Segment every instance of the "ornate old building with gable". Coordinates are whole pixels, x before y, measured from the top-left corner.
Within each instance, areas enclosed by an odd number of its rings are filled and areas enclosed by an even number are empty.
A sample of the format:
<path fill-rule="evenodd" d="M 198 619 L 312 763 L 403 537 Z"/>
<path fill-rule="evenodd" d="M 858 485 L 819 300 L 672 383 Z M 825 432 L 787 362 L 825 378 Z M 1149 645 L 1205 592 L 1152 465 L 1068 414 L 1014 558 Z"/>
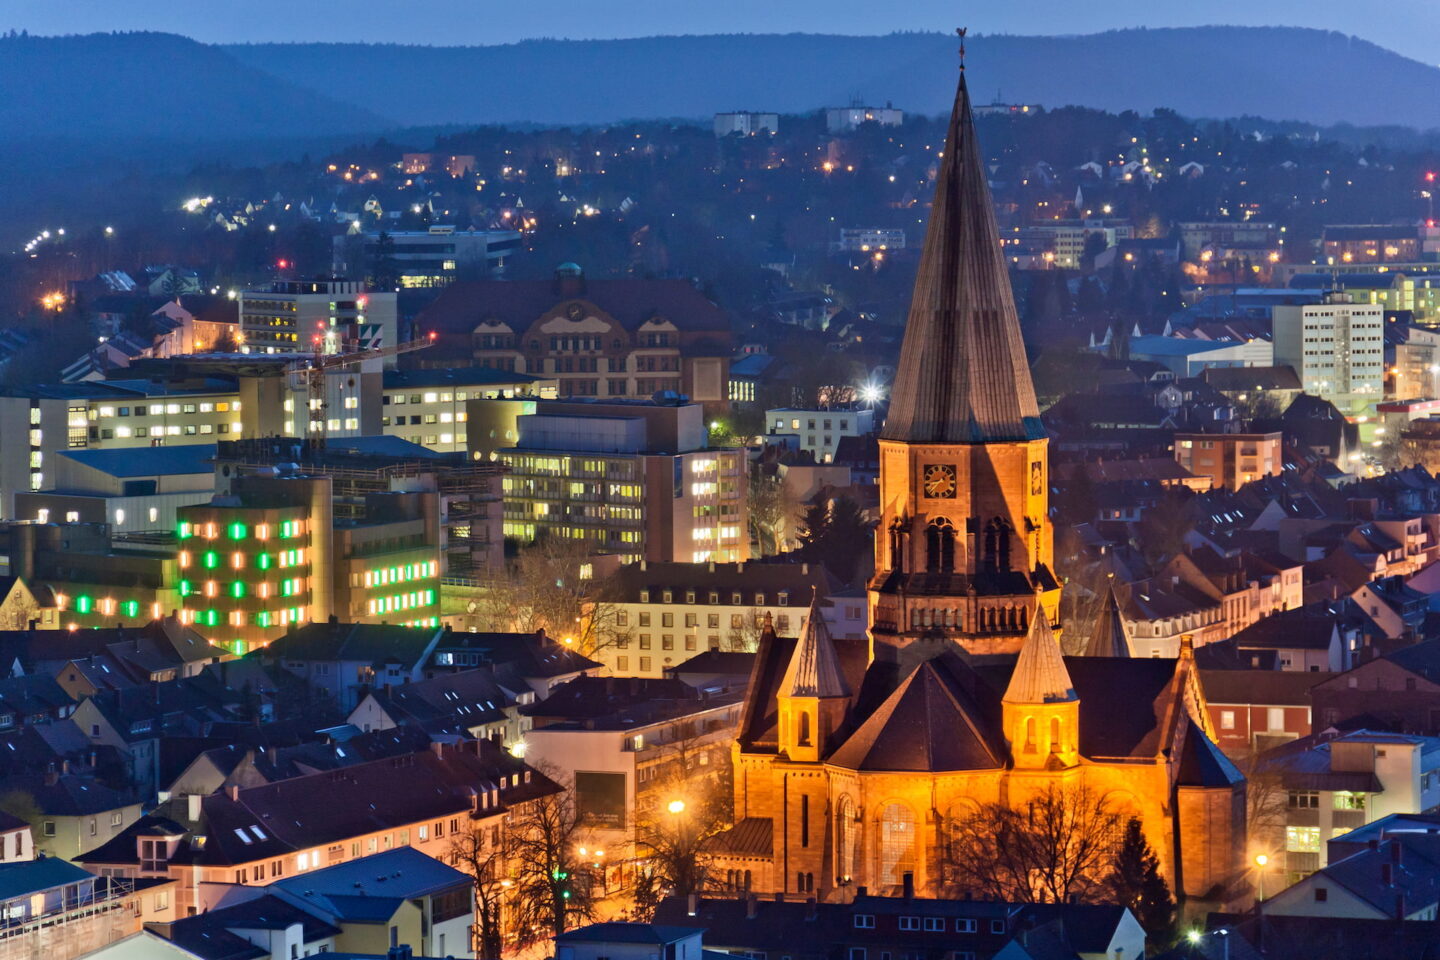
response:
<path fill-rule="evenodd" d="M 869 587 L 871 627 L 869 641 L 836 640 L 813 609 L 796 640 L 764 629 L 733 751 L 736 825 L 714 840 L 712 877 L 757 893 L 844 901 L 861 886 L 876 894 L 901 890 L 909 874 L 916 890 L 930 896 L 964 896 L 946 868 L 951 827 L 983 803 L 1018 805 L 1053 788 L 1085 788 L 1123 816 L 1137 816 L 1174 889 L 1194 897 L 1226 896 L 1240 885 L 1245 841 L 1245 781 L 1216 747 L 1190 644 L 1174 659 L 1131 659 L 1125 636 L 1103 621 L 1083 657 L 1064 657 L 1057 638 L 1060 585 L 1053 573 L 1046 445 L 998 237 L 962 71 L 881 452 L 881 522 L 876 535 L 876 574 Z"/>

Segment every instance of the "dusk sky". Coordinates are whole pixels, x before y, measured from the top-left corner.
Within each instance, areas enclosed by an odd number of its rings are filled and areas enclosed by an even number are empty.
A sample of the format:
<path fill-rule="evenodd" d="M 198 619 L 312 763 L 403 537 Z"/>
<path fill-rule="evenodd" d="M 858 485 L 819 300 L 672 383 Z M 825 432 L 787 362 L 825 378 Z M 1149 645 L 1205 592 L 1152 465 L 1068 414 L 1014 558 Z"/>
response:
<path fill-rule="evenodd" d="M 701 3 L 694 0 L 555 0 L 542 3 L 455 0 L 440 7 L 401 5 L 389 0 L 64 0 L 5 0 L 0 5 L 0 29 L 24 29 L 40 34 L 122 30 L 153 30 L 179 33 L 207 42 L 291 41 L 384 41 L 424 44 L 490 44 L 536 37 L 605 38 L 687 33 L 763 32 L 884 33 L 900 30 L 947 30 L 962 22 L 974 31 L 1028 34 L 1082 33 L 1127 26 L 1186 26 L 1214 24 L 1307 26 L 1348 32 L 1428 63 L 1440 63 L 1440 11 L 1433 0 L 1386 0 L 1380 3 L 1343 3 L 1338 0 L 1210 0 L 1204 4 L 1163 0 L 1140 7 L 1129 4 L 1078 4 L 1070 0 L 902 0 L 890 3 L 862 0 L 734 0 L 724 3 Z"/>

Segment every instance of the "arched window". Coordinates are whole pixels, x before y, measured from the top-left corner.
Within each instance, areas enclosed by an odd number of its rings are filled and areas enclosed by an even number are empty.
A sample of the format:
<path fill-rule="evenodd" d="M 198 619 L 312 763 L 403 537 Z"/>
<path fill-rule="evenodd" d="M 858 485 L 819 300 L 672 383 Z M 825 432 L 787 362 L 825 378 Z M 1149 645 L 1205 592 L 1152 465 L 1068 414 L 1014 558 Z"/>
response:
<path fill-rule="evenodd" d="M 993 518 L 986 526 L 984 538 L 984 564 L 987 571 L 994 572 L 1010 569 L 1010 537 L 1012 529 L 1008 522 L 999 518 Z"/>
<path fill-rule="evenodd" d="M 1037 736 L 1036 721 L 1034 717 L 1026 717 L 1024 725 L 1024 748 L 1025 752 L 1036 752 L 1038 748 L 1037 743 Z"/>
<path fill-rule="evenodd" d="M 955 534 L 954 527 L 948 519 L 942 517 L 931 520 L 926 530 L 927 568 L 928 572 L 953 572 L 955 565 Z"/>
<path fill-rule="evenodd" d="M 811 743 L 811 719 L 808 711 L 802 711 L 799 716 L 799 731 L 797 739 L 797 744 L 801 746 L 809 746 Z"/>
<path fill-rule="evenodd" d="M 891 558 L 890 565 L 891 569 L 899 573 L 905 573 L 905 554 L 904 524 L 897 518 L 890 528 L 890 554 Z"/>
<path fill-rule="evenodd" d="M 856 812 L 854 804 L 849 796 L 842 796 L 839 806 L 839 818 L 837 834 L 839 845 L 837 860 L 839 879 L 843 882 L 859 874 L 859 825 L 856 821 Z"/>
<path fill-rule="evenodd" d="M 1062 749 L 1061 722 L 1058 717 L 1052 717 L 1050 721 L 1050 728 L 1049 751 L 1052 753 L 1059 753 Z"/>
<path fill-rule="evenodd" d="M 903 874 L 914 871 L 915 855 L 916 825 L 914 813 L 905 804 L 896 803 L 885 806 L 879 824 L 879 858 L 878 883 L 882 886 L 898 886 L 903 882 Z"/>

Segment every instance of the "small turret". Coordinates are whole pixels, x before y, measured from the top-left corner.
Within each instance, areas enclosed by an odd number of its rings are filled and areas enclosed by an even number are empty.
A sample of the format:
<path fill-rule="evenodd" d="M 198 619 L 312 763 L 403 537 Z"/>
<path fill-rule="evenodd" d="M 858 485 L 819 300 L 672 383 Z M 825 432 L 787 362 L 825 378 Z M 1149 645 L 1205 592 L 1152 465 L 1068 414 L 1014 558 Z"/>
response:
<path fill-rule="evenodd" d="M 1075 691 L 1058 642 L 1043 611 L 1038 611 L 1020 653 L 1002 702 L 1002 720 L 1014 767 L 1037 769 L 1073 766 L 1079 762 L 1078 743 L 1079 699 Z"/>
<path fill-rule="evenodd" d="M 780 747 L 792 760 L 818 761 L 829 738 L 842 722 L 850 701 L 850 691 L 816 597 L 812 601 L 801 636 L 798 640 L 777 693 L 780 727 Z"/>
<path fill-rule="evenodd" d="M 1084 656 L 1128 658 L 1132 656 L 1131 647 L 1113 582 L 1112 580 L 1094 628 L 1083 652 Z"/>

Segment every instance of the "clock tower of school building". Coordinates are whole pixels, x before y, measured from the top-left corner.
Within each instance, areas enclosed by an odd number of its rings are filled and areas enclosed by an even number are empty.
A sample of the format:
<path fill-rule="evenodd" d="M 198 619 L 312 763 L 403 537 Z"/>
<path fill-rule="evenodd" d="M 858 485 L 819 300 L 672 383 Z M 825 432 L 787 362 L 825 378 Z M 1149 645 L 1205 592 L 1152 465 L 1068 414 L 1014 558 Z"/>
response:
<path fill-rule="evenodd" d="M 984 171 L 967 113 L 961 112 L 944 158 L 914 292 L 889 413 L 880 441 L 880 519 L 875 538 L 875 575 L 869 586 L 873 655 L 877 661 L 893 660 L 902 671 L 954 640 L 972 654 L 1016 654 L 1040 606 L 1058 633 L 1060 586 L 1053 573 L 1053 533 L 1048 514 L 1048 452 Z"/>

